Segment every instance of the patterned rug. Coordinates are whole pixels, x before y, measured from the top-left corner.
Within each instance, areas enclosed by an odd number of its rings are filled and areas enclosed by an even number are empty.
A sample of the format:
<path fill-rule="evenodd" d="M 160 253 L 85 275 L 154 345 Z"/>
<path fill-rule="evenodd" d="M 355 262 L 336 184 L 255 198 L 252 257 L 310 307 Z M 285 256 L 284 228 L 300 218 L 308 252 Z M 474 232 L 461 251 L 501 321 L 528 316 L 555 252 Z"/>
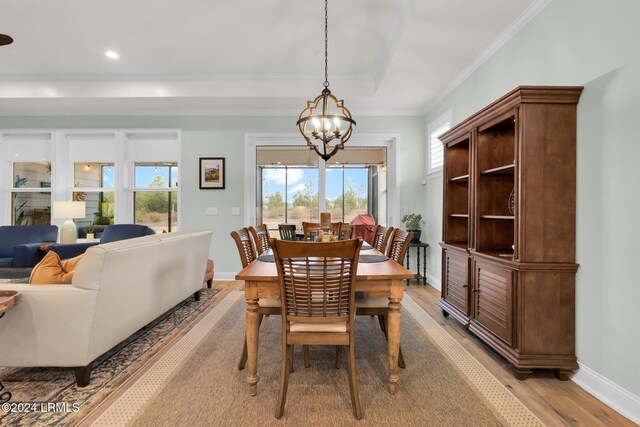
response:
<path fill-rule="evenodd" d="M 217 289 L 203 289 L 200 302 L 193 301 L 193 297 L 189 297 L 98 359 L 94 365 L 89 386 L 82 388 L 76 386 L 74 371 L 68 368 L 0 368 L 0 380 L 5 388 L 0 393 L 6 398 L 6 392 L 12 393 L 9 403 L 24 402 L 63 402 L 68 404 L 66 411 L 42 411 L 39 406 L 38 412 L 8 413 L 0 409 L 0 425 L 23 426 L 48 425 L 64 426 L 73 425 L 82 419 L 144 365 L 153 356 L 178 334 L 191 327 L 196 319 L 203 313 L 218 303 L 228 292 Z"/>

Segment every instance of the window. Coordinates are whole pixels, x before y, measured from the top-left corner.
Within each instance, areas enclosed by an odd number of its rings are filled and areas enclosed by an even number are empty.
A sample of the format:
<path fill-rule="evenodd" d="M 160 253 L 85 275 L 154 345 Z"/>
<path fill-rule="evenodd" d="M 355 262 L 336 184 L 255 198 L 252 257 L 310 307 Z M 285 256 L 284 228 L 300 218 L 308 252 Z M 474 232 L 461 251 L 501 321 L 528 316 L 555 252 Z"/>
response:
<path fill-rule="evenodd" d="M 341 221 L 345 223 L 349 223 L 358 215 L 368 213 L 368 200 L 369 190 L 368 185 L 369 167 L 365 166 L 329 166 L 326 171 L 326 210 L 332 213 L 332 219 L 335 221 Z"/>
<path fill-rule="evenodd" d="M 136 163 L 134 174 L 134 223 L 146 225 L 159 233 L 177 231 L 178 227 L 178 167 L 176 162 L 163 162 L 159 163 Z"/>
<path fill-rule="evenodd" d="M 450 129 L 452 118 L 452 111 L 450 110 L 429 124 L 427 131 L 428 138 L 427 139 L 427 173 L 433 173 L 442 170 L 444 162 L 444 148 L 439 138 L 443 134 Z"/>
<path fill-rule="evenodd" d="M 84 237 L 84 229 L 92 223 L 96 225 L 109 225 L 114 223 L 115 205 L 115 167 L 113 163 L 97 162 L 76 162 L 74 165 L 74 184 L 73 201 L 85 201 L 85 218 L 74 219 L 79 231 L 79 237 Z"/>
<path fill-rule="evenodd" d="M 302 222 L 319 222 L 318 185 L 318 168 L 295 166 L 261 167 L 262 191 L 262 221 L 271 230 L 278 230 L 278 224 L 289 223 L 301 226 Z"/>
<path fill-rule="evenodd" d="M 306 147 L 294 146 L 265 146 L 256 148 L 257 178 L 256 204 L 257 208 L 257 223 L 263 223 L 277 235 L 278 224 L 289 223 L 301 228 L 302 222 L 319 222 L 319 211 L 329 211 L 332 215 L 332 221 L 349 223 L 360 214 L 371 214 L 382 223 L 387 223 L 387 176 L 386 171 L 387 151 L 386 147 L 369 147 L 347 148 L 338 152 L 329 163 L 322 161 L 317 154 Z"/>
<path fill-rule="evenodd" d="M 13 187 L 11 193 L 11 206 L 12 210 L 11 221 L 12 225 L 34 225 L 51 224 L 51 218 L 50 212 L 51 202 L 51 163 L 44 161 L 40 162 L 15 162 L 13 165 Z"/>

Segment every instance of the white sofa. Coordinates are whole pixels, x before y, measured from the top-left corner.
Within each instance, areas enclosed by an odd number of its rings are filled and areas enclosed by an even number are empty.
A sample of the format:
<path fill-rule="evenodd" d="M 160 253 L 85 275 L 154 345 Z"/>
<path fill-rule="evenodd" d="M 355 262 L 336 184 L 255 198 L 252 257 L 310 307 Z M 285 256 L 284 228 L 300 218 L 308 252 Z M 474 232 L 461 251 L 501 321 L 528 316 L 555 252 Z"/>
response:
<path fill-rule="evenodd" d="M 0 289 L 21 291 L 19 303 L 9 310 L 0 321 L 0 367 L 75 367 L 78 386 L 86 386 L 89 382 L 92 364 L 95 359 L 191 295 L 199 296 L 207 263 L 212 232 L 208 230 L 197 230 L 155 235 L 114 242 L 89 248 L 78 265 L 71 285 L 36 285 L 9 283 L 0 283 Z"/>

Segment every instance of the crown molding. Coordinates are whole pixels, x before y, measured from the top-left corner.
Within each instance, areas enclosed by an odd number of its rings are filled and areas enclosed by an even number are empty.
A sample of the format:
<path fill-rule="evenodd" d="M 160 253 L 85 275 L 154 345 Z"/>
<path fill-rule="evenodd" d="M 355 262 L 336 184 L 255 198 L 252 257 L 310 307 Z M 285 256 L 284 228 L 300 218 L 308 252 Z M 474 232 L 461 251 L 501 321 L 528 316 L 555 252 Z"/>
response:
<path fill-rule="evenodd" d="M 229 110 L 207 109 L 151 110 L 98 110 L 84 109 L 80 110 L 70 109 L 62 109 L 60 110 L 48 110 L 21 112 L 9 111 L 4 111 L 0 110 L 0 117 L 33 117 L 78 116 L 82 117 L 95 116 L 115 116 L 119 117 L 142 116 L 160 117 L 164 116 L 187 117 L 203 116 L 204 117 L 276 117 L 281 116 L 286 117 L 291 116 L 297 118 L 301 110 L 259 110 L 247 109 Z M 420 117 L 424 115 L 423 110 L 371 110 L 367 111 L 359 111 L 355 117 Z"/>
<path fill-rule="evenodd" d="M 521 30 L 536 16 L 551 3 L 552 0 L 536 0 L 524 11 L 503 31 L 457 76 L 447 85 L 445 89 L 430 102 L 424 110 L 424 115 L 428 114 L 459 86 L 513 37 Z"/>
<path fill-rule="evenodd" d="M 0 75 L 0 81 L 114 81 L 118 82 L 123 81 L 234 81 L 246 81 L 250 80 L 259 81 L 272 81 L 311 80 L 324 81 L 324 75 L 305 75 L 283 74 L 260 75 L 248 74 L 63 74 L 35 74 L 31 75 L 17 74 Z M 338 75 L 332 76 L 332 80 L 337 81 L 343 81 L 360 80 L 371 81 L 373 76 L 366 74 L 355 74 L 351 75 Z"/>

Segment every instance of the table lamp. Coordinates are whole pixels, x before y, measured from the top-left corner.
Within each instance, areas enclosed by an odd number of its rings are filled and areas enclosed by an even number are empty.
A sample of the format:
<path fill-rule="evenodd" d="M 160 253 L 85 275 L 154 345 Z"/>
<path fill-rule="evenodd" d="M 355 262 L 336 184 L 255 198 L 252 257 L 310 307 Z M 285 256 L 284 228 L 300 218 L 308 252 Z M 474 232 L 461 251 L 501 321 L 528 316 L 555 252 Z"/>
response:
<path fill-rule="evenodd" d="M 53 201 L 52 210 L 52 217 L 55 219 L 66 219 L 61 228 L 60 237 L 60 243 L 66 244 L 67 243 L 76 243 L 77 239 L 77 233 L 76 226 L 72 219 L 85 217 L 85 202 L 81 201 Z"/>

